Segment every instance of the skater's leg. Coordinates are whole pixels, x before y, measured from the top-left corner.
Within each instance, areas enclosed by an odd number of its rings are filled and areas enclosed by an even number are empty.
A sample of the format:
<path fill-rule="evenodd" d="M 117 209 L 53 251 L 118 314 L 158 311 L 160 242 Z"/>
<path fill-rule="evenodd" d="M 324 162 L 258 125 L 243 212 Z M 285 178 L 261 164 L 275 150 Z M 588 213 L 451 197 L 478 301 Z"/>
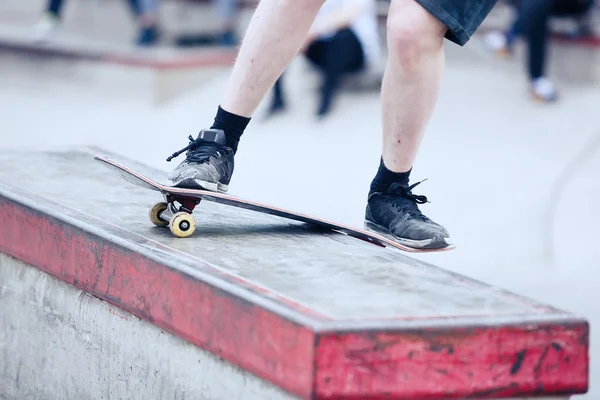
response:
<path fill-rule="evenodd" d="M 266 94 L 283 72 L 305 41 L 309 30 L 324 0 L 262 0 L 255 11 L 244 38 L 222 100 L 210 130 L 203 130 L 197 139 L 192 139 L 186 159 L 171 173 L 170 178 L 176 185 L 183 187 L 200 187 L 210 190 L 227 191 L 234 167 L 234 156 L 237 151 L 239 141 L 254 112 Z"/>
<path fill-rule="evenodd" d="M 389 170 L 395 172 L 407 172 L 412 168 L 419 146 L 436 101 L 444 66 L 443 38 L 447 28 L 413 0 L 393 0 L 388 14 L 388 42 L 389 54 L 385 73 L 382 84 L 383 138 L 383 162 Z"/>
<path fill-rule="evenodd" d="M 301 47 L 316 16 L 324 0 L 262 0 L 256 9 L 242 43 L 238 56 L 228 83 L 225 92 L 221 107 L 229 113 L 250 118 L 263 98 L 296 54 Z"/>
<path fill-rule="evenodd" d="M 409 185 L 409 177 L 426 127 L 432 114 L 437 98 L 444 66 L 443 37 L 461 45 L 465 44 L 495 4 L 497 0 L 479 0 L 475 2 L 449 2 L 445 0 L 392 0 L 388 17 L 388 41 L 389 55 L 382 87 L 383 137 L 382 155 L 377 173 L 371 184 L 366 212 L 366 226 L 413 248 L 443 248 L 449 245 L 449 235 L 447 230 L 421 213 L 417 205 L 428 202 L 427 197 L 411 193 L 416 184 Z"/>

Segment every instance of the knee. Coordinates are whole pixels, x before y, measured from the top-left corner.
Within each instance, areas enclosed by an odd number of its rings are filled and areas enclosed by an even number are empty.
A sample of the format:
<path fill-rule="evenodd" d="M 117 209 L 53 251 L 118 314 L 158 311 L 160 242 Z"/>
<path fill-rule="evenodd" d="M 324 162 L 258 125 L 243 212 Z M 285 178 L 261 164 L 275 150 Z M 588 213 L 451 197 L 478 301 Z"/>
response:
<path fill-rule="evenodd" d="M 387 23 L 387 38 L 390 55 L 394 57 L 396 61 L 408 68 L 417 64 L 422 56 L 427 55 L 432 52 L 438 51 L 442 48 L 444 35 L 447 29 L 441 22 L 430 14 L 417 3 L 413 0 L 406 2 L 404 7 L 398 7 L 390 12 Z"/>

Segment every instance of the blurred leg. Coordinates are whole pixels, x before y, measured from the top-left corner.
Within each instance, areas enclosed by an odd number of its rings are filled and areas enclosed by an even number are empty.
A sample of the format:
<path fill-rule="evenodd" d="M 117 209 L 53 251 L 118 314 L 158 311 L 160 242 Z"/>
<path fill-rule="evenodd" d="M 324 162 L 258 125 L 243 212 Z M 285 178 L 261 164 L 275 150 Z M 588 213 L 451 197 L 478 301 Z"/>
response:
<path fill-rule="evenodd" d="M 364 60 L 362 48 L 358 39 L 351 29 L 342 29 L 329 40 L 325 43 L 326 49 L 323 53 L 322 69 L 323 75 L 323 81 L 321 89 L 321 99 L 317 115 L 322 116 L 328 113 L 332 104 L 334 97 L 338 90 L 341 77 L 346 73 L 358 71 L 364 64 Z"/>
<path fill-rule="evenodd" d="M 283 80 L 284 72 L 279 78 L 274 85 L 273 91 L 273 95 L 271 105 L 269 109 L 269 114 L 273 114 L 277 112 L 282 111 L 285 107 L 285 100 L 283 92 Z"/>
<path fill-rule="evenodd" d="M 235 45 L 234 27 L 238 4 L 238 0 L 213 0 L 213 4 L 217 9 L 218 16 L 220 21 L 221 41 L 223 45 Z"/>
<path fill-rule="evenodd" d="M 138 0 L 139 8 L 139 12 L 143 18 L 147 19 L 147 24 L 155 23 L 157 18 L 158 11 L 159 5 L 159 0 Z"/>
<path fill-rule="evenodd" d="M 62 12 L 64 7 L 64 0 L 49 0 L 46 5 L 45 11 L 35 27 L 35 41 L 44 41 L 50 38 L 59 25 L 61 21 Z"/>
<path fill-rule="evenodd" d="M 137 17 L 141 14 L 141 9 L 140 0 L 127 0 L 127 2 L 130 8 L 133 15 Z"/>
<path fill-rule="evenodd" d="M 158 21 L 158 16 L 159 0 L 136 0 L 139 8 L 139 13 L 138 18 L 141 25 L 137 43 L 142 46 L 150 46 L 156 44 L 159 38 Z"/>
<path fill-rule="evenodd" d="M 64 0 L 49 0 L 47 7 L 47 11 L 55 16 L 60 18 L 62 9 L 63 9 L 64 4 Z"/>
<path fill-rule="evenodd" d="M 552 4 L 552 0 L 529 0 L 521 2 L 519 13 L 522 21 L 522 32 L 526 35 L 528 43 L 528 71 L 530 79 L 533 80 L 544 76 L 546 63 L 548 38 L 548 21 Z"/>
<path fill-rule="evenodd" d="M 557 93 L 555 88 L 551 81 L 546 77 L 546 71 L 548 51 L 548 44 L 549 38 L 548 23 L 551 13 L 553 4 L 553 0 L 530 0 L 521 2 L 520 11 L 520 17 L 523 21 L 523 32 L 526 36 L 528 45 L 527 68 L 532 94 L 535 99 L 542 101 L 554 101 L 557 97 Z"/>

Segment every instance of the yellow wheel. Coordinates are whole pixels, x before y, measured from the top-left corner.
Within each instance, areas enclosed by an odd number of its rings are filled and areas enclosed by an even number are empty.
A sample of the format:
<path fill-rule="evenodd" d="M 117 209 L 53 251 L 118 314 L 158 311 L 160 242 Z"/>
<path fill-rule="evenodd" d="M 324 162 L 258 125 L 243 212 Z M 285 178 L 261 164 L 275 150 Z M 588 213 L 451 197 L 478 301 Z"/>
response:
<path fill-rule="evenodd" d="M 169 225 L 169 222 L 164 220 L 160 218 L 160 214 L 168 209 L 168 204 L 163 202 L 155 204 L 150 211 L 150 218 L 151 222 L 157 226 L 161 227 L 165 227 Z"/>
<path fill-rule="evenodd" d="M 183 212 L 179 212 L 172 216 L 169 223 L 169 227 L 172 233 L 177 237 L 183 238 L 191 236 L 195 232 L 196 224 L 193 216 L 187 213 Z"/>

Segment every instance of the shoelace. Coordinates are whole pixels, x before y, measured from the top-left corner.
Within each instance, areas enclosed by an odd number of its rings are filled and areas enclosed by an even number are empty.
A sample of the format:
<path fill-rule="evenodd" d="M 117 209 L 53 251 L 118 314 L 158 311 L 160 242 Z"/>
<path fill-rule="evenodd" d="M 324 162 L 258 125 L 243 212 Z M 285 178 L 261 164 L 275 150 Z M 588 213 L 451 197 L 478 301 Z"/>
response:
<path fill-rule="evenodd" d="M 187 151 L 193 152 L 188 157 L 191 161 L 200 162 L 204 161 L 215 154 L 215 149 L 223 151 L 225 150 L 225 146 L 215 142 L 211 141 L 204 140 L 199 138 L 195 139 L 190 135 L 188 138 L 190 142 L 186 147 L 174 153 L 165 160 L 168 162 L 177 157 L 181 154 Z"/>
<path fill-rule="evenodd" d="M 426 217 L 421 212 L 415 204 L 423 204 L 428 203 L 427 197 L 423 195 L 417 195 L 412 193 L 412 189 L 426 180 L 424 180 L 416 183 L 407 187 L 402 185 L 399 183 L 393 183 L 389 188 L 386 193 L 393 196 L 410 200 L 414 205 L 409 207 L 405 201 L 403 205 L 400 201 L 396 201 L 401 199 L 390 199 L 395 207 L 400 208 L 406 213 L 415 218 L 425 221 Z"/>
<path fill-rule="evenodd" d="M 387 193 L 402 197 L 407 198 L 418 204 L 424 204 L 428 202 L 427 196 L 422 195 L 416 195 L 412 193 L 412 189 L 423 182 L 427 179 L 416 183 L 407 187 L 402 185 L 399 183 L 393 183 L 388 189 Z"/>

